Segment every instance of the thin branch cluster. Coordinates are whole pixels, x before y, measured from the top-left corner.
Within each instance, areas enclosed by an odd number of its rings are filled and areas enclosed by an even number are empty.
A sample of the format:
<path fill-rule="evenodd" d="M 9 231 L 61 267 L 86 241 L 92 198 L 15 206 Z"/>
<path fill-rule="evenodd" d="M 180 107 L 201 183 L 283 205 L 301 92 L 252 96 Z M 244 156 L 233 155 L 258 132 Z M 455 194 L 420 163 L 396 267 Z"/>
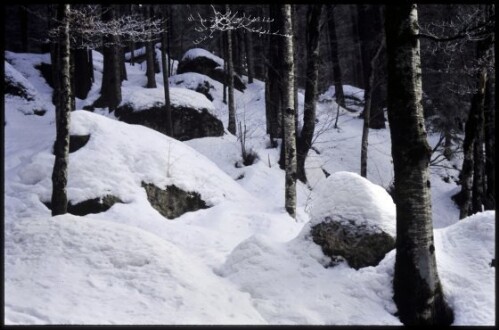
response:
<path fill-rule="evenodd" d="M 213 34 L 217 31 L 223 32 L 225 31 L 232 30 L 243 29 L 251 33 L 256 33 L 260 36 L 265 35 L 274 35 L 286 37 L 292 37 L 291 35 L 279 33 L 279 31 L 272 31 L 268 28 L 265 28 L 261 25 L 257 27 L 253 26 L 256 24 L 265 24 L 273 22 L 274 19 L 263 17 L 248 16 L 244 13 L 240 16 L 238 16 L 238 12 L 233 13 L 230 10 L 225 13 L 216 10 L 216 9 L 212 4 L 214 15 L 208 18 L 204 18 L 198 13 L 196 18 L 192 14 L 188 17 L 188 21 L 193 22 L 198 22 L 199 26 L 195 27 L 195 31 L 204 34 L 195 40 L 194 39 L 194 44 L 199 44 L 205 40 L 213 38 Z"/>
<path fill-rule="evenodd" d="M 70 36 L 72 48 L 95 48 L 103 45 L 109 46 L 117 42 L 122 43 L 139 41 L 144 42 L 153 41 L 158 39 L 160 34 L 164 32 L 164 19 L 148 19 L 144 18 L 140 15 L 134 14 L 117 17 L 109 21 L 103 21 L 98 6 L 89 5 L 80 9 L 71 8 L 68 18 L 70 26 Z M 56 42 L 60 34 L 61 24 L 58 24 L 49 31 L 49 41 Z M 112 36 L 118 38 L 102 38 Z"/>

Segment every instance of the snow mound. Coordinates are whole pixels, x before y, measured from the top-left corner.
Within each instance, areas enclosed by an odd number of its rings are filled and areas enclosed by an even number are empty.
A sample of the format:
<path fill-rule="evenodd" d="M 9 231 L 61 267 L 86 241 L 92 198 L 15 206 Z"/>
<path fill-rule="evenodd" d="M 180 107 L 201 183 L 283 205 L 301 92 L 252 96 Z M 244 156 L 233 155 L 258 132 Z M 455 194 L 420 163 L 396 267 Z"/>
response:
<path fill-rule="evenodd" d="M 260 324 L 265 322 L 251 304 L 249 295 L 238 291 L 235 286 L 213 274 L 212 270 L 195 257 L 185 252 L 172 244 L 140 229 L 120 224 L 68 215 L 51 218 L 34 218 L 13 223 L 6 236 L 5 245 L 5 267 L 9 270 L 5 275 L 5 324 L 215 324 Z"/>
<path fill-rule="evenodd" d="M 217 63 L 219 66 L 223 67 L 224 65 L 224 61 L 223 59 L 204 49 L 200 48 L 192 48 L 186 52 L 182 58 L 182 60 L 193 59 L 197 58 L 198 57 L 205 57 L 210 59 Z"/>
<path fill-rule="evenodd" d="M 168 185 L 174 185 L 185 191 L 197 191 L 208 206 L 217 204 L 225 200 L 243 200 L 250 197 L 240 186 L 208 159 L 183 143 L 150 129 L 137 125 L 131 125 L 83 110 L 72 112 L 70 133 L 76 135 L 90 135 L 90 139 L 85 146 L 70 155 L 67 190 L 69 199 L 73 204 L 110 194 L 116 196 L 126 203 L 146 198 L 140 183 L 152 183 L 163 190 Z M 51 192 L 51 184 L 50 175 L 54 158 L 49 149 L 32 157 L 31 161 L 18 172 L 24 184 L 35 185 L 34 189 L 44 201 L 50 200 Z"/>
<path fill-rule="evenodd" d="M 310 211 L 311 219 L 310 224 L 313 225 L 324 221 L 327 216 L 337 220 L 349 220 L 354 222 L 359 225 L 365 225 L 379 228 L 395 238 L 396 234 L 396 212 L 395 205 L 391 197 L 384 188 L 373 183 L 357 174 L 350 172 L 341 171 L 334 173 L 324 180 L 317 184 L 312 193 Z"/>
<path fill-rule="evenodd" d="M 367 267 L 357 271 L 346 266 L 340 266 L 332 268 L 324 268 L 320 261 L 325 258 L 319 247 L 309 239 L 304 239 L 303 235 L 287 243 L 279 243 L 260 235 L 255 235 L 240 243 L 228 257 L 226 263 L 216 271 L 236 283 L 242 292 L 248 292 L 252 297 L 253 305 L 270 324 L 281 325 L 281 324 L 292 325 L 306 324 L 311 325 L 400 325 L 400 321 L 393 314 L 396 308 L 391 298 L 392 294 L 391 284 L 393 261 L 383 261 L 376 267 Z"/>
<path fill-rule="evenodd" d="M 142 89 L 132 89 L 130 93 L 123 96 L 122 104 L 128 104 L 136 111 L 140 111 L 149 109 L 153 107 L 160 107 L 164 105 L 164 90 L 161 88 L 157 88 L 149 89 L 146 88 Z M 171 87 L 169 88 L 170 95 L 170 103 L 174 106 L 191 108 L 200 111 L 206 108 L 209 112 L 213 112 L 215 109 L 213 104 L 205 95 L 188 89 Z"/>
<path fill-rule="evenodd" d="M 495 211 L 487 211 L 473 215 L 447 227 L 435 230 L 435 242 L 437 265 L 445 296 L 454 310 L 455 316 L 454 325 L 495 325 L 495 295 L 490 293 L 495 292 L 495 280 L 496 268 L 491 266 L 491 261 L 496 258 L 495 253 Z"/>

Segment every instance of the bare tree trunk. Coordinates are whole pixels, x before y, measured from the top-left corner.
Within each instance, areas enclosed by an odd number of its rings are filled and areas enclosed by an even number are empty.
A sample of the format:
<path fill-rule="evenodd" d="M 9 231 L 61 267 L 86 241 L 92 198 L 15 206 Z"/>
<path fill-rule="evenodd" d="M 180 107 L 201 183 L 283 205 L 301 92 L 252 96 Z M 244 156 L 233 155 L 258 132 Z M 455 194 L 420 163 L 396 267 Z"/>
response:
<path fill-rule="evenodd" d="M 484 101 L 477 107 L 476 118 L 476 127 L 475 129 L 476 133 L 473 150 L 474 156 L 473 182 L 472 195 L 472 213 L 475 213 L 483 211 L 484 191 L 484 169 L 485 165 L 483 144 L 484 140 L 484 134 L 483 130 L 484 124 Z M 485 102 L 485 92 L 487 81 L 487 75 L 485 67 L 481 75 L 481 79 L 485 79 L 483 86 L 483 98 Z"/>
<path fill-rule="evenodd" d="M 329 19 L 328 24 L 330 41 L 331 49 L 331 57 L 333 73 L 333 77 L 335 89 L 336 103 L 340 105 L 341 107 L 345 107 L 345 99 L 343 90 L 341 70 L 338 55 L 338 41 L 336 31 L 334 15 L 334 5 L 328 4 L 328 13 Z"/>
<path fill-rule="evenodd" d="M 248 71 L 248 82 L 249 84 L 253 83 L 254 74 L 254 59 L 253 48 L 252 33 L 245 30 L 244 34 L 245 36 L 246 56 Z"/>
<path fill-rule="evenodd" d="M 165 20 L 164 26 L 164 30 L 162 34 L 161 54 L 162 68 L 163 83 L 164 87 L 165 101 L 166 123 L 166 131 L 168 136 L 173 137 L 172 115 L 171 110 L 170 102 L 169 85 L 169 79 L 168 81 L 169 73 L 169 65 L 167 62 L 166 54 L 167 40 L 167 24 Z M 165 9 L 163 7 L 163 15 L 166 16 Z"/>
<path fill-rule="evenodd" d="M 427 143 L 422 104 L 422 96 L 420 51 L 418 35 L 417 5 L 413 4 L 386 6 L 386 40 L 388 59 L 388 108 L 395 179 L 395 194 L 397 230 L 396 243 L 396 258 L 393 284 L 394 292 L 394 300 L 397 306 L 400 320 L 406 325 L 450 325 L 453 321 L 453 313 L 445 301 L 437 270 L 433 233 L 430 187 L 429 164 L 431 149 Z"/>
<path fill-rule="evenodd" d="M 227 81 L 228 73 L 226 55 L 227 53 L 226 48 L 227 50 L 226 40 L 226 36 L 223 32 L 221 35 L 220 41 L 221 39 L 222 58 L 224 58 L 224 70 L 225 76 L 223 80 L 223 103 L 227 105 Z"/>
<path fill-rule="evenodd" d="M 491 210 L 495 209 L 495 131 L 495 103 L 494 92 L 495 88 L 494 75 L 491 75 L 487 81 L 485 100 L 485 109 L 484 113 L 485 121 L 484 131 L 485 147 L 485 169 L 486 177 L 485 202 L 485 210 Z"/>
<path fill-rule="evenodd" d="M 94 103 L 94 107 L 108 107 L 110 112 L 114 111 L 118 107 L 122 100 L 121 87 L 121 70 L 119 53 L 116 46 L 118 42 L 117 38 L 111 34 L 104 37 L 103 57 L 104 59 L 102 82 L 100 94 L 101 94 L 100 98 Z M 114 5 L 102 4 L 102 20 L 105 22 L 113 20 L 115 16 L 114 9 Z"/>
<path fill-rule="evenodd" d="M 355 85 L 361 88 L 365 88 L 365 83 L 363 79 L 364 75 L 362 69 L 362 56 L 360 42 L 359 38 L 358 19 L 358 13 L 354 6 L 357 5 L 351 5 L 350 15 L 352 23 L 353 48 L 352 61 L 353 61 L 352 65 L 354 72 L 355 81 Z"/>
<path fill-rule="evenodd" d="M 93 63 L 90 61 L 89 54 L 89 50 L 85 49 L 75 49 L 74 54 L 75 70 L 74 75 L 72 78 L 75 83 L 74 86 L 74 95 L 80 99 L 85 99 L 90 91 L 92 84 Z"/>
<path fill-rule="evenodd" d="M 265 99 L 266 99 L 267 131 L 269 133 L 271 145 L 275 143 L 274 139 L 282 138 L 282 105 L 282 90 L 281 83 L 282 79 L 281 75 L 282 55 L 282 50 L 279 46 L 282 37 L 273 35 L 268 36 L 269 48 L 267 66 L 266 94 Z M 270 25 L 271 32 L 282 28 L 281 15 L 279 6 L 272 3 L 269 7 L 269 15 L 275 19 Z"/>
<path fill-rule="evenodd" d="M 318 67 L 319 61 L 319 50 L 320 30 L 322 7 L 321 3 L 317 5 L 309 5 L 307 15 L 307 29 L 306 34 L 307 38 L 307 71 L 305 91 L 303 126 L 297 145 L 297 178 L 304 183 L 307 183 L 305 168 L 305 160 L 312 145 L 312 141 L 315 128 L 317 93 Z"/>
<path fill-rule="evenodd" d="M 25 5 L 20 4 L 18 8 L 19 8 L 19 14 L 21 25 L 21 52 L 25 52 L 24 53 L 28 52 L 29 48 L 28 29 L 29 25 L 28 12 L 25 6 Z"/>
<path fill-rule="evenodd" d="M 361 166 L 360 175 L 366 178 L 367 176 L 368 143 L 369 126 L 371 107 L 372 92 L 372 88 L 365 89 L 365 95 L 364 114 L 363 119 L 364 119 L 362 135 L 361 144 Z M 375 66 L 379 57 L 381 50 L 384 46 L 384 41 L 382 40 L 375 55 L 372 59 L 370 65 L 371 68 L 369 80 L 367 84 L 368 86 L 372 86 L 374 84 L 375 76 Z"/>
<path fill-rule="evenodd" d="M 461 189 L 460 196 L 460 220 L 470 215 L 472 210 L 473 194 L 473 170 L 475 167 L 474 160 L 475 150 L 475 142 L 478 132 L 477 128 L 480 120 L 480 112 L 483 111 L 485 89 L 487 77 L 487 73 L 485 69 L 481 69 L 477 93 L 473 95 L 471 109 L 465 125 L 465 135 L 463 145 L 463 154 L 464 158 L 460 176 Z"/>
<path fill-rule="evenodd" d="M 67 194 L 66 190 L 67 182 L 67 173 L 69 157 L 69 129 L 70 123 L 71 101 L 70 52 L 69 27 L 68 14 L 69 16 L 70 5 L 63 4 L 59 6 L 59 18 L 62 28 L 59 36 L 60 52 L 59 61 L 60 59 L 60 72 L 57 78 L 61 80 L 60 101 L 56 106 L 56 139 L 54 147 L 55 160 L 52 175 L 52 195 L 51 200 L 52 216 L 54 216 L 67 213 Z"/>
<path fill-rule="evenodd" d="M 147 79 L 147 83 L 146 88 L 157 88 L 155 77 L 155 49 L 153 41 L 150 41 L 146 41 L 146 63 L 147 67 L 146 71 Z M 146 5 L 145 11 L 146 15 L 146 19 L 152 17 L 152 5 Z M 149 37 L 152 38 L 152 36 Z"/>
<path fill-rule="evenodd" d="M 232 31 L 229 29 L 227 32 L 227 55 L 228 77 L 228 102 L 229 100 L 228 109 L 229 113 L 228 126 L 228 131 L 232 134 L 236 134 L 235 108 L 234 91 L 234 73 L 232 55 L 233 50 L 232 49 Z M 226 11 L 230 10 L 228 3 L 225 6 Z"/>
<path fill-rule="evenodd" d="M 295 118 L 294 101 L 294 94 L 293 90 L 294 80 L 293 42 L 293 37 L 284 37 L 283 58 L 283 89 L 285 93 L 283 100 L 283 118 L 284 134 L 285 156 L 285 208 L 289 215 L 294 218 L 296 217 L 296 148 L 295 127 L 294 116 Z M 291 13 L 291 5 L 281 5 L 281 10 L 283 21 L 283 33 L 287 35 L 293 35 Z"/>

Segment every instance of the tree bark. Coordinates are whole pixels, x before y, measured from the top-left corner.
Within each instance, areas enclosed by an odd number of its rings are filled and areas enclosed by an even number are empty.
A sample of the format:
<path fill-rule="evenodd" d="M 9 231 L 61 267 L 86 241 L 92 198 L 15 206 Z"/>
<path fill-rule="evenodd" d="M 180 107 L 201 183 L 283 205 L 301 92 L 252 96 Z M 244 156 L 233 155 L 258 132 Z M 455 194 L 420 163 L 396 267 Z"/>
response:
<path fill-rule="evenodd" d="M 336 31 L 335 21 L 334 16 L 334 5 L 328 4 L 328 13 L 329 19 L 328 23 L 330 43 L 331 47 L 331 57 L 333 73 L 333 77 L 335 89 L 335 95 L 336 103 L 340 105 L 341 107 L 345 108 L 345 100 L 342 82 L 342 78 L 341 69 L 338 56 L 338 41 Z"/>
<path fill-rule="evenodd" d="M 352 21 L 353 51 L 351 59 L 352 59 L 352 67 L 354 71 L 354 75 L 355 79 L 354 85 L 360 88 L 365 89 L 365 83 L 363 79 L 364 76 L 362 68 L 362 56 L 360 42 L 359 38 L 358 19 L 358 12 L 352 4 L 350 12 L 351 21 Z"/>
<path fill-rule="evenodd" d="M 379 64 L 376 69 L 378 71 L 375 76 L 375 80 L 373 85 L 369 86 L 369 80 L 371 73 L 371 68 L 370 63 L 383 36 L 382 14 L 379 6 L 371 5 L 358 5 L 358 24 L 362 62 L 362 67 L 365 93 L 371 92 L 371 108 L 369 124 L 369 128 L 379 129 L 385 127 L 385 120 L 383 111 L 383 107 L 386 94 L 384 87 L 385 83 L 384 78 L 384 66 Z M 379 56 L 382 58 L 384 57 L 384 50 Z M 383 63 L 380 59 L 379 63 Z"/>
<path fill-rule="evenodd" d="M 293 35 L 291 13 L 291 5 L 281 5 L 281 13 L 283 21 L 283 33 L 287 35 L 291 35 L 291 37 L 283 37 L 283 49 L 284 55 L 282 59 L 283 69 L 283 89 L 285 93 L 283 100 L 283 118 L 284 134 L 285 156 L 285 208 L 289 215 L 294 218 L 296 217 L 296 149 L 295 126 L 294 94 L 293 90 L 294 82 L 293 40 L 292 35 Z"/>
<path fill-rule="evenodd" d="M 361 176 L 367 178 L 367 171 L 368 149 L 368 142 L 370 115 L 371 109 L 372 89 L 370 88 L 365 91 L 365 98 L 364 113 L 363 120 L 364 118 L 362 135 L 361 142 L 361 168 L 360 172 Z M 384 40 L 382 40 L 375 55 L 372 59 L 370 65 L 371 68 L 369 80 L 367 85 L 372 86 L 374 82 L 375 71 L 374 69 L 380 54 L 384 46 Z"/>
<path fill-rule="evenodd" d="M 483 144 L 484 140 L 484 134 L 483 130 L 484 126 L 484 101 L 478 107 L 476 113 L 476 129 L 475 127 L 476 134 L 474 142 L 473 153 L 474 162 L 473 175 L 472 200 L 472 214 L 483 211 L 484 189 L 484 169 L 485 165 Z M 487 82 L 487 75 L 485 67 L 481 75 L 481 79 L 485 79 L 483 86 L 483 98 L 485 102 L 485 91 Z"/>
<path fill-rule="evenodd" d="M 85 99 L 92 86 L 92 80 L 93 64 L 90 60 L 89 55 L 89 50 L 85 49 L 75 49 L 74 54 L 75 70 L 73 79 L 75 83 L 74 86 L 75 87 L 74 92 L 75 96 L 80 99 Z"/>
<path fill-rule="evenodd" d="M 386 6 L 386 40 L 388 60 L 388 114 L 389 118 L 395 179 L 395 194 L 397 230 L 396 243 L 396 258 L 393 284 L 394 292 L 394 300 L 397 306 L 400 319 L 405 325 L 450 325 L 453 321 L 453 313 L 445 301 L 437 270 L 433 233 L 430 187 L 429 164 L 431 149 L 427 143 L 422 104 L 422 95 L 420 53 L 418 34 L 417 6 L 413 4 Z"/>
<path fill-rule="evenodd" d="M 146 88 L 157 88 L 155 77 L 155 49 L 153 41 L 146 41 L 146 66 L 147 66 L 146 70 L 147 82 Z M 145 11 L 146 13 L 146 18 L 152 17 L 152 5 L 146 5 Z M 153 36 L 148 36 L 151 38 Z"/>
<path fill-rule="evenodd" d="M 275 144 L 274 139 L 278 138 L 282 138 L 282 115 L 281 111 L 282 107 L 282 94 L 281 79 L 282 50 L 279 46 L 281 36 L 270 35 L 268 38 L 269 47 L 268 52 L 267 70 L 266 91 L 265 97 L 266 103 L 267 131 L 270 136 L 271 145 Z M 280 9 L 278 5 L 272 4 L 269 7 L 269 16 L 275 19 L 270 25 L 271 31 L 279 30 L 282 26 Z"/>
<path fill-rule="evenodd" d="M 494 96 L 495 86 L 494 77 L 492 74 L 487 81 L 485 100 L 485 109 L 484 113 L 485 121 L 484 131 L 485 147 L 485 164 L 486 182 L 485 197 L 484 201 L 486 210 L 495 210 L 495 130 L 495 100 Z"/>
<path fill-rule="evenodd" d="M 232 46 L 232 31 L 229 29 L 227 32 L 227 55 L 228 77 L 228 102 L 229 100 L 228 109 L 229 114 L 228 119 L 228 131 L 232 134 L 236 134 L 235 108 L 234 91 L 234 73 L 232 55 L 233 51 Z M 225 6 L 227 13 L 230 9 L 228 3 Z"/>
<path fill-rule="evenodd" d="M 465 126 L 465 135 L 463 143 L 463 163 L 460 175 L 461 190 L 459 194 L 461 202 L 460 205 L 460 220 L 468 216 L 474 211 L 473 204 L 473 186 L 480 183 L 473 182 L 474 176 L 475 161 L 474 156 L 476 156 L 475 147 L 475 142 L 479 133 L 478 129 L 479 128 L 484 105 L 485 93 L 485 89 L 487 78 L 487 74 L 486 69 L 481 68 L 477 91 L 474 95 L 473 94 L 471 108 Z"/>
<path fill-rule="evenodd" d="M 67 194 L 66 190 L 67 182 L 67 175 L 69 155 L 69 130 L 70 122 L 71 100 L 70 57 L 69 23 L 68 18 L 70 7 L 67 3 L 59 6 L 59 19 L 62 28 L 59 36 L 60 52 L 59 61 L 60 59 L 60 71 L 58 77 L 60 79 L 61 87 L 59 95 L 60 102 L 56 105 L 56 140 L 54 146 L 54 150 L 55 160 L 52 175 L 52 195 L 51 200 L 52 216 L 54 216 L 67 213 Z"/>
<path fill-rule="evenodd" d="M 165 20 L 164 26 L 164 30 L 162 34 L 161 54 L 162 68 L 163 83 L 164 87 L 165 101 L 166 123 L 166 131 L 168 136 L 172 137 L 173 135 L 172 117 L 171 110 L 170 102 L 169 85 L 169 79 L 168 81 L 169 73 L 169 63 L 167 63 L 166 53 L 167 41 L 167 24 Z M 165 17 L 165 8 L 163 11 Z"/>
<path fill-rule="evenodd" d="M 27 53 L 29 49 L 29 42 L 28 33 L 29 21 L 28 12 L 25 5 L 19 5 L 19 14 L 21 25 L 21 52 Z"/>
<path fill-rule="evenodd" d="M 245 37 L 246 55 L 247 64 L 248 70 L 248 84 L 254 83 L 253 82 L 254 74 L 254 59 L 253 48 L 252 33 L 247 31 L 244 32 Z"/>
<path fill-rule="evenodd" d="M 316 112 L 319 54 L 320 28 L 322 8 L 321 4 L 309 5 L 307 15 L 307 29 L 306 33 L 307 53 L 307 69 L 305 92 L 303 127 L 297 145 L 297 176 L 300 181 L 307 183 L 305 168 L 305 160 L 312 145 L 312 141 L 315 128 Z"/>
<path fill-rule="evenodd" d="M 121 73 L 120 58 L 117 45 L 118 42 L 116 37 L 112 35 L 108 35 L 104 37 L 103 58 L 103 72 L 101 89 L 100 93 L 101 95 L 98 100 L 94 103 L 94 107 L 105 108 L 103 107 L 108 107 L 110 112 L 114 111 L 118 107 L 122 100 L 121 87 Z M 102 20 L 106 22 L 114 19 L 115 15 L 114 10 L 114 5 L 102 4 Z"/>

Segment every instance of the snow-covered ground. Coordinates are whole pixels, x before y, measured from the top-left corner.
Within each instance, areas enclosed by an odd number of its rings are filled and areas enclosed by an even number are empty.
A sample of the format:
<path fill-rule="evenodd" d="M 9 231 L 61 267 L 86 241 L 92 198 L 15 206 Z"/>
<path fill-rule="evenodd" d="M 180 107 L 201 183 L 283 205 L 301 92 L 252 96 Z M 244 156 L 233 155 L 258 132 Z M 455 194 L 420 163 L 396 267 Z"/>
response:
<path fill-rule="evenodd" d="M 231 134 L 180 142 L 144 127 L 119 122 L 105 109 L 96 109 L 95 113 L 79 110 L 72 113 L 71 130 L 73 134 L 90 134 L 90 140 L 84 147 L 70 155 L 68 196 L 72 203 L 113 193 L 122 200 L 105 212 L 83 216 L 65 215 L 54 217 L 43 203 L 50 199 L 53 157 L 51 150 L 55 135 L 54 108 L 51 102 L 51 90 L 34 66 L 49 62 L 49 55 L 6 53 L 6 75 L 28 86 L 33 101 L 7 96 L 5 101 L 5 324 L 307 324 L 330 325 L 400 325 L 392 298 L 392 284 L 395 250 L 390 251 L 378 266 L 356 270 L 343 263 L 326 269 L 327 258 L 309 236 L 310 207 L 318 202 L 313 197 L 324 189 L 325 171 L 332 173 L 343 171 L 359 173 L 362 121 L 356 113 L 340 108 L 337 129 L 334 124 L 338 107 L 331 99 L 332 88 L 320 97 L 316 138 L 306 166 L 311 185 L 298 184 L 297 220 L 290 218 L 284 210 L 284 174 L 278 165 L 279 150 L 270 148 L 265 133 L 264 83 L 257 80 L 242 93 L 236 90 L 237 120 L 247 127 L 247 147 L 259 155 L 256 164 L 244 167 L 236 166 L 241 160 L 239 140 Z M 460 189 L 453 181 L 445 182 L 442 177 L 457 176 L 456 171 L 443 168 L 431 168 L 431 182 L 437 263 L 445 294 L 456 315 L 454 325 L 495 325 L 495 268 L 489 266 L 495 255 L 495 213 L 488 210 L 458 222 L 458 210 L 449 197 Z M 357 204 L 369 208 L 364 212 L 377 212 L 376 204 L 393 205 L 383 190 L 393 181 L 389 130 L 370 130 L 367 181 L 361 181 L 354 187 L 347 184 L 353 173 L 336 173 L 334 201 L 351 213 Z M 222 101 L 222 85 L 204 75 L 186 73 L 169 78 L 173 100 L 207 108 L 227 126 L 227 107 Z M 210 207 L 167 220 L 151 207 L 140 182 L 155 183 L 159 188 L 171 184 L 199 192 Z M 123 102 L 146 105 L 162 102 L 162 75 L 156 74 L 157 89 L 146 89 L 145 66 L 127 64 L 128 80 L 123 82 Z M 95 81 L 86 100 L 77 100 L 77 109 L 92 103 L 98 98 L 102 73 L 102 55 L 94 51 Z M 189 90 L 206 80 L 211 84 L 212 103 L 203 95 Z M 33 115 L 29 108 L 46 109 L 45 116 Z M 429 134 L 430 144 L 435 145 L 439 136 Z M 362 92 L 350 86 L 346 90 L 357 95 Z M 300 113 L 303 109 L 303 97 L 300 93 Z M 384 219 L 393 219 L 393 214 L 383 214 Z"/>

